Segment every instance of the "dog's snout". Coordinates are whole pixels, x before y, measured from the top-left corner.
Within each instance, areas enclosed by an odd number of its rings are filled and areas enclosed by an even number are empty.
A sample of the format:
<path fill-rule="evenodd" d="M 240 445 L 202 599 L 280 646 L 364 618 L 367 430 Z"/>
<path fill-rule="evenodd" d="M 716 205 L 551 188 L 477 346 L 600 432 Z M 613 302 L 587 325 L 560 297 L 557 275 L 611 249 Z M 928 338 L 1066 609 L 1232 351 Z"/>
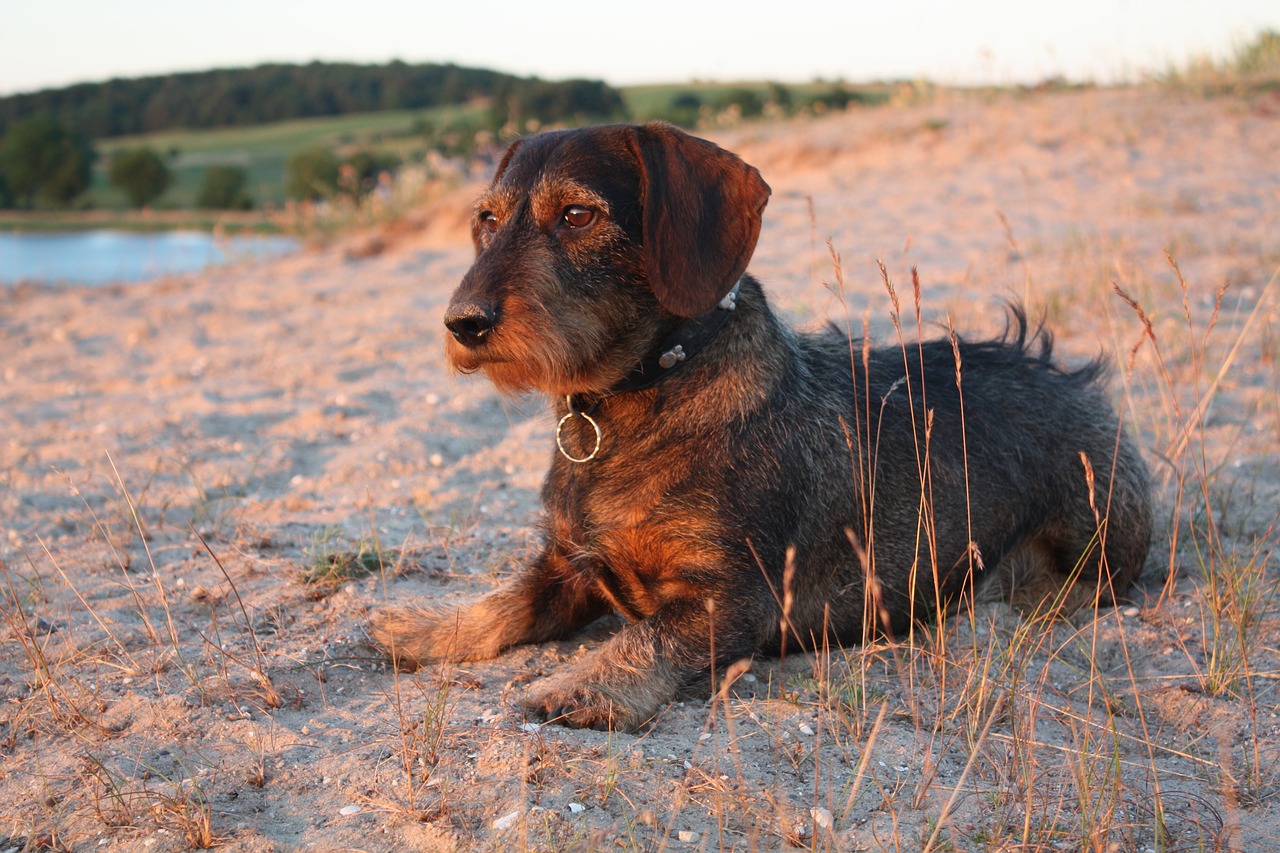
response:
<path fill-rule="evenodd" d="M 457 341 L 467 347 L 474 347 L 483 343 L 495 327 L 497 320 L 496 313 L 493 309 L 473 303 L 464 303 L 450 306 L 446 313 L 444 322 L 446 327 Z"/>

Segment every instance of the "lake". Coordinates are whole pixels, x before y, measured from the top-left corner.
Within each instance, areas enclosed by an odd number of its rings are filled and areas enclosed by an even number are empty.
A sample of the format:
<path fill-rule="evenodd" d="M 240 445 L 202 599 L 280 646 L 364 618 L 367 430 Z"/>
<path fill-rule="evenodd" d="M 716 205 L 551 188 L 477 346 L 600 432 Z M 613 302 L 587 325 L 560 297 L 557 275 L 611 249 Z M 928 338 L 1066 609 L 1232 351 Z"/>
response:
<path fill-rule="evenodd" d="M 143 281 L 170 275 L 197 272 L 210 267 L 244 260 L 278 257 L 296 251 L 300 244 L 296 239 L 276 236 L 220 236 L 198 231 L 180 231 L 136 233 L 111 229 L 57 234 L 0 233 L 0 286 L 25 282 L 99 285 Z"/>

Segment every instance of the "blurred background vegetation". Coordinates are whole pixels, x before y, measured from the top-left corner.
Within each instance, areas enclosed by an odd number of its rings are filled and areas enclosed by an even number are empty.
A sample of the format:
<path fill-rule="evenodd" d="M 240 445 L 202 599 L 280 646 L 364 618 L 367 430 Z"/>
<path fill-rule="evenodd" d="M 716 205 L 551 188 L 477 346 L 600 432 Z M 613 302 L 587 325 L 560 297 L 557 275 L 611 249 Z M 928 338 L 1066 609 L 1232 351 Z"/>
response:
<path fill-rule="evenodd" d="M 648 86 L 619 90 L 597 80 L 546 81 L 451 65 L 409 65 L 398 62 L 380 66 L 340 64 L 271 65 L 84 84 L 0 98 L 0 208 L 48 214 L 71 211 L 280 209 L 293 203 L 358 202 L 385 191 L 403 168 L 418 169 L 423 179 L 465 173 L 471 163 L 491 164 L 511 137 L 549 126 L 572 126 L 594 122 L 663 119 L 688 128 L 886 101 L 892 85 L 854 87 L 832 82 L 787 86 L 775 83 Z"/>
<path fill-rule="evenodd" d="M 548 81 L 453 65 L 392 63 L 385 65 L 332 64 L 270 65 L 88 83 L 0 98 L 0 209 L 18 211 L 0 223 L 19 222 L 21 227 L 76 227 L 76 212 L 179 211 L 253 211 L 266 216 L 304 206 L 344 205 L 349 208 L 390 199 L 406 183 L 419 189 L 435 181 L 457 179 L 492 165 L 510 138 L 548 126 L 572 126 L 594 122 L 665 120 L 692 130 L 918 98 L 935 87 L 894 81 L 853 86 L 840 81 L 676 84 L 614 88 L 598 80 Z M 1154 82 L 1208 95 L 1280 90 L 1280 33 L 1264 30 L 1223 62 L 1195 60 L 1161 74 Z"/>

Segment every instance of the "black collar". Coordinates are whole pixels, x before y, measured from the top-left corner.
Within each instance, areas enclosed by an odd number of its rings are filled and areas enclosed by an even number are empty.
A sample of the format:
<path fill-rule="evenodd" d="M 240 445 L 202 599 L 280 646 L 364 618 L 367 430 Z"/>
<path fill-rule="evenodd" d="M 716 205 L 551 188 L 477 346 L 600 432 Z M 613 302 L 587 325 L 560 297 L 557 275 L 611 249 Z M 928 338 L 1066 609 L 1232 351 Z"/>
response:
<path fill-rule="evenodd" d="M 593 411 L 603 399 L 619 394 L 647 389 L 659 383 L 690 361 L 715 337 L 735 311 L 741 283 L 740 278 L 725 297 L 710 311 L 684 321 L 643 358 L 638 365 L 607 391 L 597 395 L 576 395 L 570 401 L 570 409 L 580 413 Z"/>

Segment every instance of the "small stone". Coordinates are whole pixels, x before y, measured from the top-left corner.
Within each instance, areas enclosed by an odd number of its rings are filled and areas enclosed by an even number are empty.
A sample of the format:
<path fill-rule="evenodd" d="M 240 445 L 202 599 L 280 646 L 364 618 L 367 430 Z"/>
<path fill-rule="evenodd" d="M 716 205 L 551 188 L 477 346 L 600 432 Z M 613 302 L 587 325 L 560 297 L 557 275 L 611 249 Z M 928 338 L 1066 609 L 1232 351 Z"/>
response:
<path fill-rule="evenodd" d="M 444 461 L 442 455 L 438 453 L 434 453 L 429 458 L 430 465 L 437 468 L 442 467 Z"/>
<path fill-rule="evenodd" d="M 577 814 L 585 811 L 585 805 L 575 802 L 570 802 L 567 807 L 570 812 L 574 814 Z"/>
<path fill-rule="evenodd" d="M 688 830 L 680 830 L 677 834 L 678 840 L 685 843 L 696 843 L 700 838 L 699 833 Z"/>
<path fill-rule="evenodd" d="M 799 731 L 803 734 L 807 736 L 812 736 L 816 733 L 813 728 L 807 724 L 801 724 L 799 727 Z"/>
<path fill-rule="evenodd" d="M 339 814 L 343 816 L 351 816 L 357 814 L 362 810 L 360 805 L 354 804 L 350 804 L 343 807 L 339 810 Z"/>
<path fill-rule="evenodd" d="M 705 732 L 699 735 L 699 740 L 700 742 L 708 740 L 713 737 L 710 732 Z"/>
<path fill-rule="evenodd" d="M 536 733 L 541 729 L 541 725 L 534 722 L 526 722 L 521 724 L 520 728 L 523 732 L 530 733 Z"/>
<path fill-rule="evenodd" d="M 508 829 L 516 824 L 520 816 L 520 812 L 516 810 L 501 816 L 493 822 L 492 827 L 495 831 L 502 831 Z"/>
<path fill-rule="evenodd" d="M 1122 613 L 1125 617 L 1136 617 L 1140 615 L 1140 609 L 1134 605 L 1123 610 Z"/>
<path fill-rule="evenodd" d="M 810 813 L 816 825 L 824 829 L 831 829 L 833 824 L 833 816 L 830 810 L 820 807 L 811 809 Z"/>

